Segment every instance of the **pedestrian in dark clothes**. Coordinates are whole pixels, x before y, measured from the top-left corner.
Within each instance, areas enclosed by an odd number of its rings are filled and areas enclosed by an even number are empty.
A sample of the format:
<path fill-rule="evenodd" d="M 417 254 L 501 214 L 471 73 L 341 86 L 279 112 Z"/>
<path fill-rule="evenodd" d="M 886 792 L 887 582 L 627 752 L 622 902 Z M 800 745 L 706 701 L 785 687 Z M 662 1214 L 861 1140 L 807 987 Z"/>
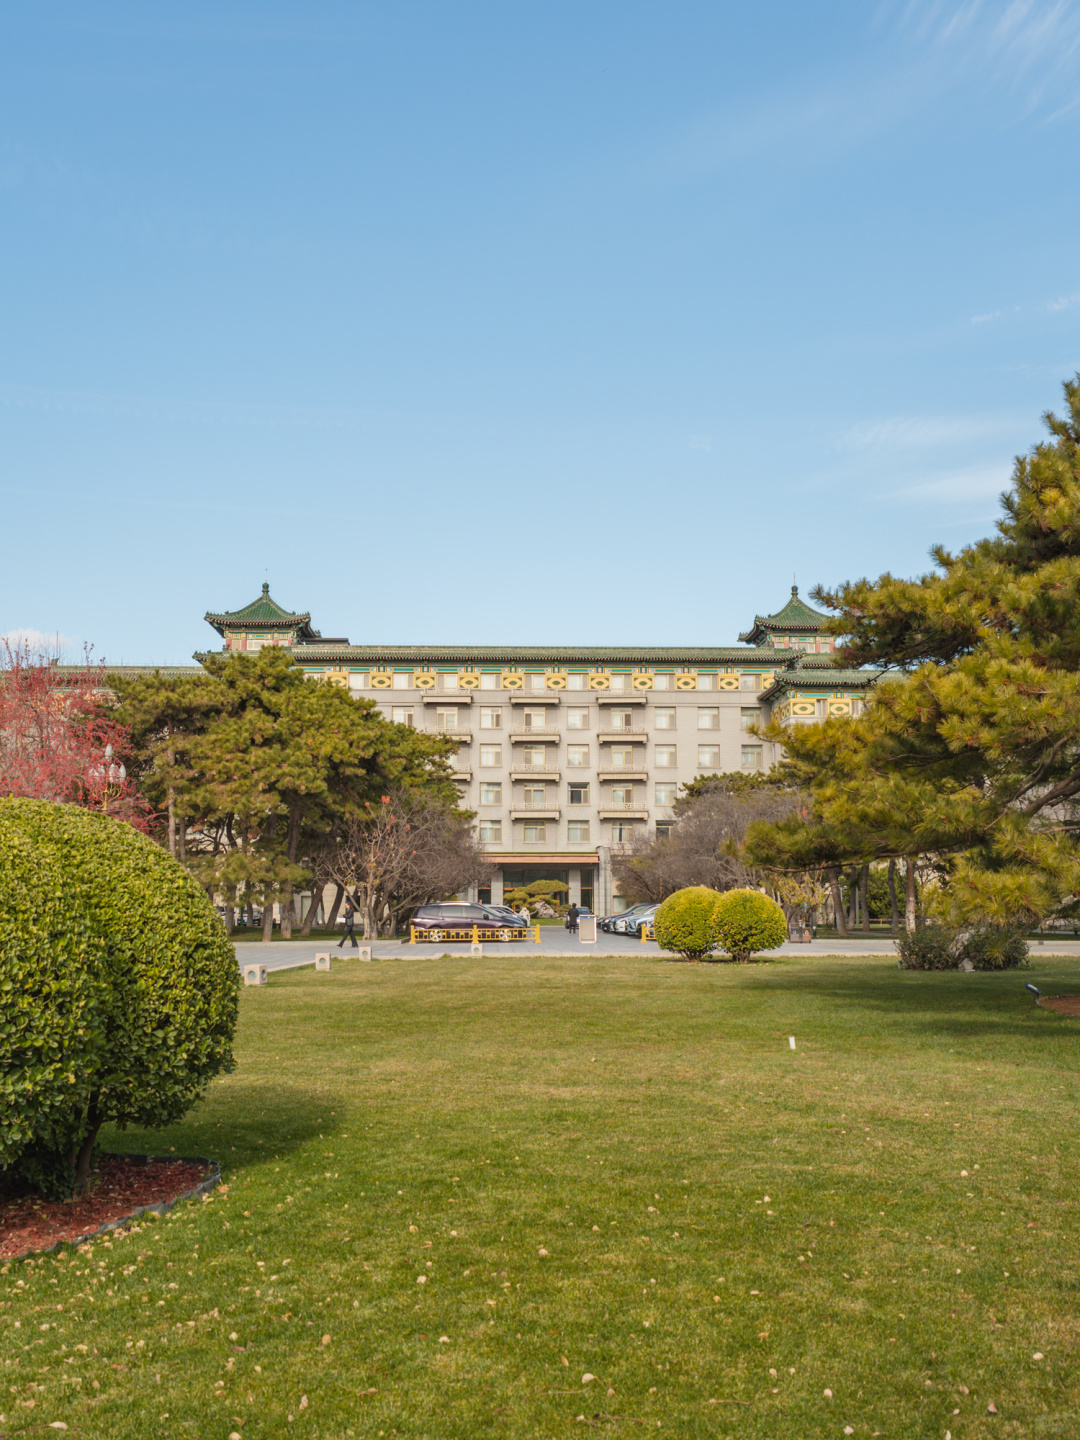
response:
<path fill-rule="evenodd" d="M 344 932 L 337 948 L 342 948 L 347 938 L 351 940 L 353 948 L 359 948 L 355 933 L 355 908 L 351 899 L 346 899 Z"/>
<path fill-rule="evenodd" d="M 570 933 L 577 933 L 579 917 L 580 912 L 576 904 L 571 904 L 567 914 L 566 927 Z"/>

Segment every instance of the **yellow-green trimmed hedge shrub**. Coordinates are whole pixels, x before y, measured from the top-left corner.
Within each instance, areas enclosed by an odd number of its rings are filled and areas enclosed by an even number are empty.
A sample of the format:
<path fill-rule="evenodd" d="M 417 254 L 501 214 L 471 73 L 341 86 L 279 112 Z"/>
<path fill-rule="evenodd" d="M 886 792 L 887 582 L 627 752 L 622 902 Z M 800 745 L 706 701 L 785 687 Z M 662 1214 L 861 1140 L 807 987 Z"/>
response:
<path fill-rule="evenodd" d="M 711 918 L 715 944 L 724 950 L 736 961 L 745 962 L 755 953 L 779 947 L 787 938 L 787 923 L 782 909 L 774 900 L 759 891 L 748 889 L 734 889 L 723 893 L 716 900 Z"/>
<path fill-rule="evenodd" d="M 239 973 L 234 953 L 220 919 L 200 887 L 173 858 L 127 825 L 76 807 L 29 800 L 0 800 L 0 823 L 32 847 L 51 874 L 61 873 L 65 921 L 76 931 L 86 927 L 97 939 L 81 956 L 94 992 L 88 1084 L 73 1095 L 62 1136 L 53 1122 L 40 1133 L 38 1144 L 53 1145 L 56 1165 L 79 1185 L 85 1180 L 97 1132 L 103 1123 L 159 1128 L 178 1120 L 202 1094 L 212 1077 L 234 1066 L 231 1044 L 237 1018 Z M 25 946 L 45 950 L 28 927 L 38 912 L 52 914 L 55 885 L 32 887 L 19 923 Z M 0 1032 L 6 1024 L 9 1006 L 5 992 L 0 997 Z M 6 911 L 1 918 L 6 938 L 10 922 Z"/>
<path fill-rule="evenodd" d="M 713 916 L 719 893 L 709 887 L 693 886 L 675 892 L 664 900 L 657 910 L 653 921 L 656 940 L 661 949 L 681 954 L 688 959 L 696 960 L 714 951 L 717 942 Z"/>
<path fill-rule="evenodd" d="M 102 1006 L 106 948 L 86 918 L 75 912 L 66 897 L 63 871 L 51 856 L 41 853 L 21 834 L 8 806 L 0 806 L 0 1169 L 52 1195 L 64 1193 L 63 1164 L 57 1177 L 51 1157 L 69 1147 L 72 1118 L 88 1110 L 103 1051 Z"/>

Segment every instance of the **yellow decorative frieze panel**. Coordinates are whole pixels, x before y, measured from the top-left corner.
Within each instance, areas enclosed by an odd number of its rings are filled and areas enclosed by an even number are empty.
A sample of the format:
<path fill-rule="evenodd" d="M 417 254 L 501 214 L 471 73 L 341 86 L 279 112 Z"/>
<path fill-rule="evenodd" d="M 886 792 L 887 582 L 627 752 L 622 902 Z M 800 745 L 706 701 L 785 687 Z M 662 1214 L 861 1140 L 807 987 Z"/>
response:
<path fill-rule="evenodd" d="M 637 673 L 632 678 L 632 689 L 640 691 L 647 691 L 654 688 L 654 682 L 653 675 L 649 673 Z"/>
<path fill-rule="evenodd" d="M 850 699 L 835 699 L 830 699 L 828 707 L 830 715 L 850 715 L 852 712 L 852 705 Z"/>
<path fill-rule="evenodd" d="M 478 672 L 472 671 L 464 671 L 460 673 L 458 683 L 460 689 L 467 690 L 475 690 L 480 688 L 480 676 Z"/>
<path fill-rule="evenodd" d="M 588 688 L 593 691 L 605 691 L 610 690 L 611 680 L 609 674 L 603 673 L 593 673 L 588 676 Z"/>
<path fill-rule="evenodd" d="M 425 672 L 415 671 L 413 677 L 414 684 L 417 689 L 424 690 L 434 690 L 437 685 L 437 676 L 429 672 Z"/>
<path fill-rule="evenodd" d="M 696 690 L 697 686 L 697 679 L 696 674 L 679 674 L 674 677 L 675 684 L 674 689 L 683 691 Z"/>
<path fill-rule="evenodd" d="M 377 672 L 370 675 L 370 686 L 374 689 L 383 689 L 388 690 L 392 688 L 393 684 L 393 678 L 391 673 L 385 672 Z"/>
<path fill-rule="evenodd" d="M 740 687 L 740 680 L 738 675 L 730 674 L 723 674 L 718 677 L 717 686 L 718 690 L 738 690 Z"/>
<path fill-rule="evenodd" d="M 518 672 L 503 672 L 501 679 L 501 688 L 511 691 L 521 691 L 524 687 L 524 675 Z"/>
<path fill-rule="evenodd" d="M 566 690 L 568 683 L 567 674 L 559 672 L 549 672 L 546 677 L 546 688 L 550 690 L 557 691 Z"/>

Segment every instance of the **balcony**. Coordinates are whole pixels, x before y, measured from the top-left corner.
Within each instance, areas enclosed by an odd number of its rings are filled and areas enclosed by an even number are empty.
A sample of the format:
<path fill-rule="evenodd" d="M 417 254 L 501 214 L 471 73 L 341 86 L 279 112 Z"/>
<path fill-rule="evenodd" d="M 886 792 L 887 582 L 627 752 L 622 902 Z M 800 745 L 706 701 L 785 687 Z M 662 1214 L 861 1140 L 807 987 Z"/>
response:
<path fill-rule="evenodd" d="M 646 695 L 641 693 L 627 692 L 615 693 L 607 691 L 603 692 L 589 692 L 589 700 L 594 700 L 597 704 L 610 706 L 615 705 L 623 706 L 628 705 L 645 706 L 648 702 Z"/>
<path fill-rule="evenodd" d="M 518 691 L 510 692 L 508 697 L 504 691 L 503 699 L 508 698 L 512 706 L 525 706 L 533 704 L 552 705 L 558 705 L 562 702 L 560 692 L 546 691 Z"/>
<path fill-rule="evenodd" d="M 428 726 L 422 733 L 453 739 L 460 742 L 469 742 L 472 738 L 472 732 L 469 728 L 463 729 L 439 728 Z"/>
<path fill-rule="evenodd" d="M 648 773 L 643 764 L 635 762 L 633 765 L 619 766 L 602 761 L 598 766 L 597 772 L 600 779 L 628 779 L 644 781 L 648 780 Z"/>
<path fill-rule="evenodd" d="M 601 743 L 609 743 L 620 740 L 630 743 L 646 743 L 649 737 L 643 726 L 628 728 L 601 726 L 596 732 Z"/>
<path fill-rule="evenodd" d="M 560 813 L 560 808 L 557 803 L 549 804 L 530 804 L 516 800 L 510 807 L 510 814 L 512 819 L 518 818 L 552 820 L 558 820 Z"/>
<path fill-rule="evenodd" d="M 419 698 L 424 705 L 438 704 L 473 705 L 473 694 L 470 692 L 454 690 L 447 691 L 435 690 L 425 690 L 419 693 Z"/>
<path fill-rule="evenodd" d="M 599 819 L 634 819 L 647 820 L 649 812 L 645 805 L 634 802 L 629 804 L 609 804 L 601 803 L 598 807 Z"/>
<path fill-rule="evenodd" d="M 520 727 L 516 726 L 508 732 L 512 740 L 519 741 L 537 740 L 557 743 L 561 738 L 561 733 L 557 728 L 543 727 Z"/>
<path fill-rule="evenodd" d="M 526 765 L 511 763 L 511 779 L 524 778 L 530 778 L 535 776 L 559 779 L 560 771 L 558 767 L 542 765 Z"/>

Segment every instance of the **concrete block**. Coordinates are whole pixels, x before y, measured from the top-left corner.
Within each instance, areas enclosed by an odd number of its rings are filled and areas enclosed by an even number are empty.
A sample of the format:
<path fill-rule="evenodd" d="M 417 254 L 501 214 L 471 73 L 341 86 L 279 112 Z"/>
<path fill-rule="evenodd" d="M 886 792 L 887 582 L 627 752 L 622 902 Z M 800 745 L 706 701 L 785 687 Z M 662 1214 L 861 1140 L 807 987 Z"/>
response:
<path fill-rule="evenodd" d="M 483 956 L 484 950 L 482 942 L 470 942 L 470 956 Z"/>
<path fill-rule="evenodd" d="M 254 964 L 248 964 L 243 967 L 243 977 L 245 986 L 258 985 L 265 985 L 267 981 L 267 970 L 264 965 Z"/>
<path fill-rule="evenodd" d="M 330 971 L 331 967 L 331 956 L 329 952 L 316 953 L 315 960 L 315 967 L 316 971 Z"/>
<path fill-rule="evenodd" d="M 360 945 L 358 951 L 358 958 L 363 961 L 372 961 L 372 949 L 371 945 Z"/>

